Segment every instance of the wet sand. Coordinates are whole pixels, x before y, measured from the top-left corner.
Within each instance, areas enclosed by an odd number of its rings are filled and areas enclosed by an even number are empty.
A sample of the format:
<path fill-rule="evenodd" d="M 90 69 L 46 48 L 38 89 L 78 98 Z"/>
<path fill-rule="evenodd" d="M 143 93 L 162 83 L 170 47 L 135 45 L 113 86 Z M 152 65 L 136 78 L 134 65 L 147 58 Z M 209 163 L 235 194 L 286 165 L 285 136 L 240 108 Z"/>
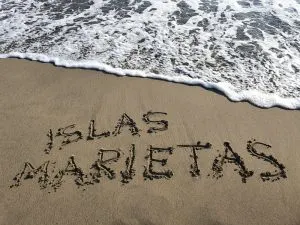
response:
<path fill-rule="evenodd" d="M 196 86 L 190 86 L 151 79 L 113 76 L 97 71 L 61 68 L 48 64 L 16 59 L 1 59 L 0 64 L 0 161 L 1 169 L 0 198 L 0 224 L 49 224 L 153 225 L 181 224 L 210 225 L 250 225 L 254 224 L 275 225 L 300 225 L 300 132 L 300 112 L 278 108 L 260 109 L 246 102 L 233 103 L 223 96 Z"/>

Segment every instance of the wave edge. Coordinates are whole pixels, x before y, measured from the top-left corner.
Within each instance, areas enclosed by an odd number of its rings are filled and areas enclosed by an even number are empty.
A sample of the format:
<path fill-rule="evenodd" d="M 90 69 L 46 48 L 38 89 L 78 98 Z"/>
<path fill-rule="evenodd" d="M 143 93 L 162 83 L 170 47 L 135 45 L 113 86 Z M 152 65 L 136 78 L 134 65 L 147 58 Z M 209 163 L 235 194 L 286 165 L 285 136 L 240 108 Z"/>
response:
<path fill-rule="evenodd" d="M 201 86 L 207 89 L 221 93 L 225 96 L 230 100 L 234 102 L 242 102 L 246 101 L 258 107 L 263 108 L 268 108 L 277 107 L 286 109 L 295 110 L 300 109 L 300 97 L 294 98 L 284 98 L 279 96 L 275 94 L 268 94 L 255 90 L 247 90 L 239 92 L 236 92 L 231 84 L 227 82 L 220 82 L 216 83 L 203 81 L 204 80 L 188 77 L 186 76 L 172 77 L 161 74 L 149 73 L 145 73 L 144 71 L 118 68 L 115 68 L 109 65 L 100 63 L 96 61 L 92 60 L 84 60 L 78 61 L 61 59 L 57 57 L 51 57 L 43 54 L 31 53 L 26 53 L 13 52 L 5 54 L 0 54 L 0 59 L 13 58 L 26 59 L 41 62 L 54 64 L 56 66 L 60 66 L 70 68 L 93 69 L 116 75 L 123 76 L 139 77 L 156 79 L 179 83 L 196 86 Z"/>

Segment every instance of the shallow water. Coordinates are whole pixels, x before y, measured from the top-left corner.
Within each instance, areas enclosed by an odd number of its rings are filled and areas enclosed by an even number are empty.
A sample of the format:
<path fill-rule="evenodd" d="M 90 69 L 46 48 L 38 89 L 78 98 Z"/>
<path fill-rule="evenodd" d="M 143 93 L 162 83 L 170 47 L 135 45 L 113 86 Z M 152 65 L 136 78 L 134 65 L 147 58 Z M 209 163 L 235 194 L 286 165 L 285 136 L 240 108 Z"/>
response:
<path fill-rule="evenodd" d="M 0 4 L 0 57 L 19 56 L 44 61 L 52 61 L 59 65 L 78 67 L 95 68 L 124 75 L 154 77 L 172 81 L 193 84 L 200 84 L 209 88 L 217 88 L 234 101 L 248 100 L 259 106 L 268 107 L 277 105 L 288 108 L 300 108 L 300 0 L 247 0 L 241 1 L 229 0 L 77 0 L 2 0 Z"/>

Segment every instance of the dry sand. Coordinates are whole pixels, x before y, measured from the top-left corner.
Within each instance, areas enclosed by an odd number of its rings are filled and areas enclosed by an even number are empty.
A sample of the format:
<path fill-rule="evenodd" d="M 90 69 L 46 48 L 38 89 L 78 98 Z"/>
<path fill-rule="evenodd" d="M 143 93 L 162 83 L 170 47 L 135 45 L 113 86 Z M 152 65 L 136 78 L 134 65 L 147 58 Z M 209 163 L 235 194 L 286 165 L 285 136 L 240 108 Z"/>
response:
<path fill-rule="evenodd" d="M 199 225 L 253 225 L 300 225 L 300 132 L 300 112 L 275 108 L 262 110 L 247 103 L 234 103 L 227 100 L 224 96 L 196 87 L 149 79 L 114 76 L 95 71 L 59 68 L 52 65 L 15 59 L 0 60 L 0 162 L 1 168 L 0 199 L 0 224 L 49 225 L 59 224 L 144 225 L 192 224 Z M 199 140 L 206 148 L 194 149 L 198 157 L 194 157 L 192 148 L 177 145 L 195 145 Z M 88 135 L 92 136 L 110 130 L 110 136 L 87 140 Z M 144 114 L 146 120 L 168 121 L 168 127 L 166 131 L 166 122 L 146 122 L 142 119 Z M 152 133 L 147 132 L 150 127 L 163 129 Z M 39 165 L 49 161 L 47 170 Z M 26 162 L 27 169 L 13 180 L 16 175 L 22 171 Z M 146 114 L 150 111 L 155 112 L 164 112 L 168 114 Z M 95 134 L 89 125 L 94 120 Z M 167 159 L 166 165 L 156 160 Z M 76 123 L 74 128 L 65 128 Z M 252 141 L 247 149 L 248 140 Z M 256 142 L 261 142 L 271 146 L 264 145 Z M 115 162 L 109 160 L 115 157 Z"/>

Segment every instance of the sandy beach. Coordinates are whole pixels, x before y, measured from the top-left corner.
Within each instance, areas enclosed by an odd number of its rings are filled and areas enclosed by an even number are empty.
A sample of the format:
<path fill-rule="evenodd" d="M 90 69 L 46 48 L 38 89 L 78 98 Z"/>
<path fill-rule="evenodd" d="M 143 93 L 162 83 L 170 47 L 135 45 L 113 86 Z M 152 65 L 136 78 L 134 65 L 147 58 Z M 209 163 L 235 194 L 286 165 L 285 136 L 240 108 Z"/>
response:
<path fill-rule="evenodd" d="M 300 110 L 287 110 L 278 108 L 262 109 L 245 102 L 231 102 L 224 96 L 197 86 L 190 86 L 146 78 L 122 77 L 91 70 L 61 68 L 50 64 L 17 59 L 0 59 L 0 162 L 1 168 L 0 197 L 0 224 L 48 225 L 59 224 L 144 225 L 279 225 L 300 225 L 300 132 Z"/>

